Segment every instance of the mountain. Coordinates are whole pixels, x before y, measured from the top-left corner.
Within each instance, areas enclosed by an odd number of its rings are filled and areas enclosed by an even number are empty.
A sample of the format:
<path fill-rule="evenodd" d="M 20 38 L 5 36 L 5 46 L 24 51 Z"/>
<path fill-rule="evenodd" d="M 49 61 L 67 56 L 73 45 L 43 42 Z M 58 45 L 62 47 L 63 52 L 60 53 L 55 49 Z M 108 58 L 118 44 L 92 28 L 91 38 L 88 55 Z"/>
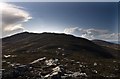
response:
<path fill-rule="evenodd" d="M 107 46 L 112 45 L 117 45 L 117 44 L 110 42 L 102 40 L 96 40 L 98 39 L 94 40 L 91 40 L 94 42 L 100 45 L 100 44 L 103 45 L 109 45 Z"/>
<path fill-rule="evenodd" d="M 83 52 L 85 54 L 95 55 L 99 57 L 103 57 L 108 58 L 113 57 L 112 54 L 111 54 L 106 50 L 100 46 L 95 44 L 92 42 L 86 39 L 77 37 L 70 35 L 61 34 L 49 33 L 44 33 L 38 34 L 25 32 L 23 33 L 17 34 L 13 36 L 5 38 L 1 41 L 3 41 L 3 52 L 6 52 L 6 48 L 7 50 L 8 48 L 15 51 L 12 52 L 25 52 L 30 51 L 39 52 L 39 50 L 44 51 L 46 50 L 47 51 L 55 52 L 57 48 L 63 48 L 65 52 L 69 54 L 69 53 L 76 52 L 80 53 Z M 12 47 L 10 46 L 13 45 Z"/>
<path fill-rule="evenodd" d="M 91 41 L 87 39 L 73 36 L 73 35 L 62 34 L 52 33 L 36 33 L 22 32 L 24 33 L 19 33 L 2 39 L 2 60 L 3 70 L 2 68 L 3 74 L 3 79 L 28 79 L 26 78 L 33 79 L 41 78 L 44 79 L 82 79 L 90 79 L 94 77 L 94 79 L 107 78 L 111 77 L 115 78 L 119 78 L 119 68 L 118 64 L 120 59 L 119 58 L 118 51 L 120 50 L 103 46 L 105 45 L 109 46 L 114 45 L 114 44 L 102 41 L 102 44 L 101 41 Z"/>

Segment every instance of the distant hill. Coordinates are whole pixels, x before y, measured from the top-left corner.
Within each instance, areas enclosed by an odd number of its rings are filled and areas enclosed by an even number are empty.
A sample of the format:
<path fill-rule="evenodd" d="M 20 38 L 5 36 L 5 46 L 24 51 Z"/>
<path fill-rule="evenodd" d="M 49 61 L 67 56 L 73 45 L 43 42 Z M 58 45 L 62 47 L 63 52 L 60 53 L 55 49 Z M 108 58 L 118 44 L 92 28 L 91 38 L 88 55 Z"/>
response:
<path fill-rule="evenodd" d="M 104 45 L 118 45 L 116 43 L 112 42 L 110 42 L 102 40 L 94 39 L 96 40 L 92 40 L 93 42 Z"/>
<path fill-rule="evenodd" d="M 91 40 L 96 44 L 97 44 L 101 46 L 104 46 L 109 47 L 115 49 L 119 49 L 120 48 L 120 44 L 117 44 L 115 43 L 102 40 Z"/>

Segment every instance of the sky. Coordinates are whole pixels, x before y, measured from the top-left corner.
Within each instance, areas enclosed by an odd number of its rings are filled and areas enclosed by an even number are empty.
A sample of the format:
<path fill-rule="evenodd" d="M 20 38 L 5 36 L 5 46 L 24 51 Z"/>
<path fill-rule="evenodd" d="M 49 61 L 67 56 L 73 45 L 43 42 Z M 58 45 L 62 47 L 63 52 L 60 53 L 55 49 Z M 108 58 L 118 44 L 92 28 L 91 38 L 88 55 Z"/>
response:
<path fill-rule="evenodd" d="M 120 0 L 0 0 L 3 2 L 119 2 Z"/>
<path fill-rule="evenodd" d="M 94 39 L 99 39 L 109 41 L 117 41 L 120 35 L 118 27 L 119 8 L 120 7 L 118 2 L 10 2 L 8 3 L 1 3 L 0 7 L 2 7 L 2 33 L 3 37 L 10 36 L 8 35 L 14 34 L 20 32 L 26 31 L 38 33 L 47 32 L 63 33 L 75 35 L 75 36 L 80 37 L 86 38 L 91 40 Z"/>

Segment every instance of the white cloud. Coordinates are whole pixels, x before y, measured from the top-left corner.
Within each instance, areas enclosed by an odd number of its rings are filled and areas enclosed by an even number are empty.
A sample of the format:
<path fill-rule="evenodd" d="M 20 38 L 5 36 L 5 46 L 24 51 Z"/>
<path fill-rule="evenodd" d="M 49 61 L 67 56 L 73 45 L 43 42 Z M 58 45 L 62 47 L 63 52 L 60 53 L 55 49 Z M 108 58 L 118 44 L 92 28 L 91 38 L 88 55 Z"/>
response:
<path fill-rule="evenodd" d="M 69 34 L 71 34 L 75 32 L 78 28 L 79 27 L 75 27 L 71 28 L 65 28 L 64 33 Z"/>
<path fill-rule="evenodd" d="M 13 26 L 8 26 L 3 30 L 6 31 L 12 31 L 20 29 L 24 29 L 25 28 L 21 25 L 23 24 L 18 24 Z"/>
<path fill-rule="evenodd" d="M 120 37 L 120 33 L 112 33 L 108 34 L 104 34 L 99 36 L 102 37 L 103 41 L 105 39 L 106 40 L 115 41 L 119 41 Z"/>
<path fill-rule="evenodd" d="M 21 7 L 8 3 L 0 3 L 0 6 L 1 10 L 0 8 L 2 15 L 1 13 L 2 17 L 2 30 L 3 32 L 2 33 L 3 37 L 8 35 L 9 33 L 9 35 L 15 33 L 16 32 L 23 31 L 24 30 L 23 23 L 27 22 L 28 20 L 32 19 L 32 18 L 28 12 L 23 9 L 25 8 Z"/>
<path fill-rule="evenodd" d="M 92 40 L 94 39 L 98 39 L 110 41 L 118 41 L 116 40 L 120 39 L 120 33 L 111 33 L 110 31 L 101 29 L 92 29 L 94 28 L 90 29 L 85 29 L 77 27 L 73 27 L 69 28 L 66 28 L 64 31 L 64 33 L 69 34 L 73 34 L 73 35 L 85 38 Z"/>

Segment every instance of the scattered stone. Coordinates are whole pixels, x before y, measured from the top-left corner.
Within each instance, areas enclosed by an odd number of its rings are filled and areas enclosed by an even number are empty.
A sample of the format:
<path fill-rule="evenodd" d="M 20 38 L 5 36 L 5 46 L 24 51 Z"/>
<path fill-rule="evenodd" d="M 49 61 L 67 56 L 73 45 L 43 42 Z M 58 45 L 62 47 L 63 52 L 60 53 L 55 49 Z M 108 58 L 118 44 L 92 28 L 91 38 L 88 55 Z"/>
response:
<path fill-rule="evenodd" d="M 81 62 L 76 62 L 78 64 Z"/>
<path fill-rule="evenodd" d="M 56 65 L 55 61 L 52 59 L 48 60 L 45 61 L 46 65 L 51 66 L 52 65 Z"/>
<path fill-rule="evenodd" d="M 77 78 L 75 77 L 79 77 L 82 76 L 87 77 L 86 73 L 74 72 L 71 76 Z"/>
<path fill-rule="evenodd" d="M 98 73 L 97 70 L 92 70 L 93 73 L 97 74 Z"/>
<path fill-rule="evenodd" d="M 6 61 L 7 60 L 3 60 L 2 63 L 5 63 Z"/>
<path fill-rule="evenodd" d="M 97 66 L 97 63 L 95 61 L 94 66 Z"/>
<path fill-rule="evenodd" d="M 12 55 L 4 55 L 5 58 L 8 58 Z"/>
<path fill-rule="evenodd" d="M 29 64 L 33 64 L 43 60 L 47 58 L 45 57 L 41 58 L 40 58 L 36 60 L 35 60 Z"/>

